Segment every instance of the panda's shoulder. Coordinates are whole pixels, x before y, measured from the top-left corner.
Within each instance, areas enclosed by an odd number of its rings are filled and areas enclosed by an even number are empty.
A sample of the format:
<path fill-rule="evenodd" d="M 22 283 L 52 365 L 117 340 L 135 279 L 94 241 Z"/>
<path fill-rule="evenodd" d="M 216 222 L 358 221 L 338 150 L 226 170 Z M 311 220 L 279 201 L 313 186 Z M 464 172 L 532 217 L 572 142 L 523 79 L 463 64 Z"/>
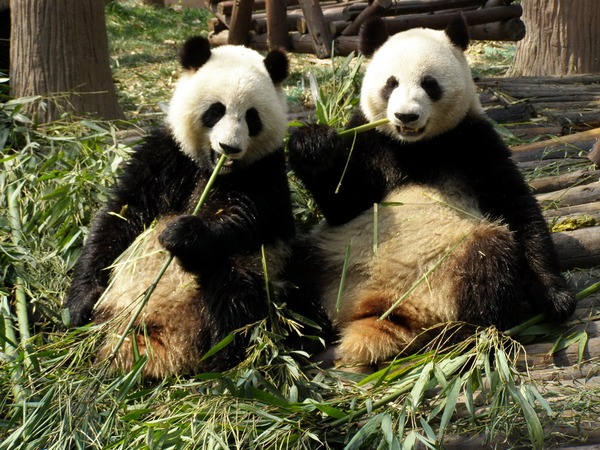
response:
<path fill-rule="evenodd" d="M 169 186 L 175 179 L 179 182 L 186 180 L 194 180 L 203 175 L 204 170 L 183 152 L 167 128 L 158 128 L 150 131 L 139 144 L 135 146 L 125 163 L 119 178 L 121 186 L 146 186 L 150 185 L 163 186 Z"/>
<path fill-rule="evenodd" d="M 198 166 L 191 158 L 184 153 L 170 131 L 167 127 L 161 127 L 151 130 L 135 148 L 131 156 L 131 163 L 138 164 L 163 170 L 171 166 L 176 167 L 183 171 L 190 170 L 197 170 Z"/>
<path fill-rule="evenodd" d="M 510 150 L 490 120 L 483 114 L 485 113 L 469 113 L 458 126 L 445 135 L 440 136 L 441 139 L 446 141 L 448 146 L 454 145 L 463 150 L 463 155 L 471 157 L 471 153 L 482 156 L 488 156 L 502 158 L 506 158 L 510 156 Z M 485 152 L 480 151 L 485 148 Z"/>

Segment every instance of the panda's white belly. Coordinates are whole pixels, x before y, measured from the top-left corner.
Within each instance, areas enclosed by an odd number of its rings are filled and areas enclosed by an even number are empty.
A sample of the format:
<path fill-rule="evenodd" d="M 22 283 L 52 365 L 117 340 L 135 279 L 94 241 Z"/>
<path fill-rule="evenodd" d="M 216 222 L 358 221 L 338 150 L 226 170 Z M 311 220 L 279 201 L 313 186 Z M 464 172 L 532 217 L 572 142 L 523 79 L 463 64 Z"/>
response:
<path fill-rule="evenodd" d="M 154 226 L 144 232 L 136 240 L 119 258 L 114 264 L 109 286 L 97 305 L 97 309 L 110 308 L 116 311 L 131 310 L 137 308 L 146 292 L 157 277 L 159 272 L 169 257 L 169 253 L 158 243 L 158 236 L 164 229 L 170 218 L 166 217 L 162 219 Z M 166 305 L 178 311 L 185 304 L 189 302 L 189 298 L 195 294 L 198 288 L 197 283 L 193 276 L 182 269 L 176 260 L 172 260 L 156 286 L 150 299 L 143 311 L 143 315 L 154 315 L 158 313 L 157 308 L 163 309 Z"/>
<path fill-rule="evenodd" d="M 138 237 L 116 262 L 112 271 L 110 284 L 96 306 L 95 317 L 98 322 L 106 322 L 107 336 L 98 356 L 103 360 L 112 352 L 121 336 L 127 331 L 127 326 L 133 316 L 140 313 L 133 325 L 133 333 L 128 335 L 117 354 L 114 365 L 126 371 L 130 370 L 137 352 L 148 357 L 143 373 L 152 378 L 160 378 L 173 373 L 183 373 L 198 369 L 201 357 L 200 334 L 204 327 L 204 306 L 201 300 L 201 291 L 194 276 L 184 271 L 175 259 L 171 261 L 146 304 L 142 306 L 142 300 L 146 292 L 155 281 L 170 254 L 158 243 L 158 237 L 169 221 L 170 217 L 164 217 L 154 226 Z"/>
<path fill-rule="evenodd" d="M 345 225 L 333 227 L 323 225 L 315 235 L 317 244 L 325 254 L 326 264 L 330 273 L 324 300 L 327 311 L 337 324 L 343 324 L 357 315 L 364 315 L 357 310 L 368 308 L 381 314 L 401 298 L 406 314 L 424 317 L 431 323 L 455 320 L 457 312 L 454 303 L 449 300 L 453 286 L 450 260 L 457 258 L 476 227 L 492 225 L 483 218 L 471 199 L 462 192 L 459 186 L 445 185 L 440 188 L 425 187 L 411 184 L 394 191 L 380 204 L 372 208 Z M 342 298 L 337 306 L 341 274 L 349 242 L 350 249 Z"/>

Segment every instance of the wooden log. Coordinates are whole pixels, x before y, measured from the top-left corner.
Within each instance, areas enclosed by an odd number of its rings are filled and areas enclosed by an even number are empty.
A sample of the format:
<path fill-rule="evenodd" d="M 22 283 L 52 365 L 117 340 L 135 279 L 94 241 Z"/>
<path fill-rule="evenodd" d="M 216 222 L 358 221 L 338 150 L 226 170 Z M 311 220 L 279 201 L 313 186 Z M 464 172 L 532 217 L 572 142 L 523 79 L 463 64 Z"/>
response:
<path fill-rule="evenodd" d="M 542 211 L 547 220 L 551 220 L 554 218 L 558 218 L 562 217 L 573 216 L 596 215 L 600 210 L 600 202 L 592 202 L 576 205 L 571 205 L 563 207 L 555 208 L 547 208 Z"/>
<path fill-rule="evenodd" d="M 565 170 L 581 168 L 583 164 L 584 158 L 566 158 L 559 155 L 552 155 L 549 157 L 544 157 L 543 159 L 520 162 L 517 163 L 518 168 L 525 174 L 529 171 L 533 173 L 556 171 L 559 166 L 561 170 Z"/>
<path fill-rule="evenodd" d="M 340 36 L 336 38 L 334 42 L 335 50 L 335 54 L 339 56 L 345 56 L 358 51 L 359 39 L 360 38 L 356 35 L 352 36 Z"/>
<path fill-rule="evenodd" d="M 302 34 L 298 32 L 290 32 L 290 43 L 291 51 L 298 53 L 307 53 L 314 54 L 315 49 L 312 37 L 308 34 Z M 254 49 L 263 51 L 268 50 L 267 33 L 257 34 L 250 31 L 249 38 L 249 46 Z M 225 30 L 217 34 L 210 36 L 210 44 L 216 46 L 227 44 L 229 30 Z M 339 55 L 337 51 L 335 55 Z"/>
<path fill-rule="evenodd" d="M 481 8 L 485 1 L 479 0 L 439 0 L 435 1 L 421 0 L 404 1 L 396 2 L 386 11 L 386 15 L 399 15 L 432 13 L 450 9 L 461 10 Z"/>
<path fill-rule="evenodd" d="M 567 367 L 576 366 L 579 362 L 579 355 L 578 342 L 564 349 L 557 352 L 552 352 L 554 342 L 543 343 L 530 344 L 526 346 L 527 352 L 525 359 L 530 369 L 536 369 L 554 367 Z M 596 359 L 598 354 L 600 354 L 600 323 L 593 321 L 587 321 L 587 322 L 574 328 L 573 332 L 587 332 L 588 336 L 588 341 L 583 353 L 583 358 L 582 363 L 588 362 Z"/>
<path fill-rule="evenodd" d="M 571 187 L 537 195 L 536 198 L 542 207 L 560 207 L 577 205 L 587 203 L 600 201 L 600 183 L 598 181 L 584 185 Z"/>
<path fill-rule="evenodd" d="M 214 17 L 209 19 L 208 24 L 208 29 L 210 33 L 218 33 L 228 28 L 227 27 L 227 26 L 223 21 L 216 17 Z"/>
<path fill-rule="evenodd" d="M 394 34 L 411 28 L 422 27 L 437 29 L 444 29 L 455 14 L 443 13 L 438 14 L 423 15 L 415 14 L 384 18 L 389 33 Z M 465 11 L 463 14 L 466 20 L 469 25 L 474 25 L 507 20 L 514 18 L 519 18 L 522 14 L 522 7 L 519 5 L 508 5 L 506 6 L 470 11 Z"/>
<path fill-rule="evenodd" d="M 540 85 L 549 84 L 554 84 L 571 85 L 575 84 L 592 85 L 600 83 L 600 75 L 596 74 L 585 74 L 583 75 L 547 76 L 533 77 L 513 77 L 509 78 L 501 77 L 489 77 L 478 81 L 478 85 L 485 87 L 516 86 Z"/>
<path fill-rule="evenodd" d="M 256 34 L 260 34 L 267 33 L 268 29 L 268 26 L 266 14 L 254 14 L 252 19 L 251 28 Z M 287 13 L 283 21 L 282 29 L 283 27 L 288 35 L 288 30 L 296 30 L 298 21 L 301 21 L 303 17 L 301 11 L 297 13 Z M 289 36 L 290 35 L 286 36 L 288 45 L 289 45 Z"/>
<path fill-rule="evenodd" d="M 526 30 L 524 22 L 520 19 L 516 18 L 512 18 L 507 20 L 476 25 L 469 27 L 469 33 L 472 40 L 512 41 L 514 42 L 522 40 L 525 36 Z"/>
<path fill-rule="evenodd" d="M 341 33 L 343 35 L 357 35 L 359 30 L 361 26 L 368 18 L 382 15 L 390 8 L 392 4 L 392 0 L 372 0 L 374 1 L 357 16 Z"/>
<path fill-rule="evenodd" d="M 532 117 L 535 117 L 536 111 L 533 105 L 529 103 L 524 102 L 505 106 L 486 108 L 486 113 L 491 119 L 499 123 L 516 122 L 526 122 L 530 121 Z"/>
<path fill-rule="evenodd" d="M 338 22 L 347 22 L 351 20 L 351 15 L 349 11 L 342 9 L 337 10 L 330 10 L 326 13 L 325 11 L 323 15 L 325 24 L 331 29 L 331 23 Z M 305 17 L 302 16 L 297 22 L 295 27 L 292 28 L 304 34 L 309 33 L 309 29 L 308 22 Z M 331 30 L 330 33 L 331 36 Z"/>
<path fill-rule="evenodd" d="M 219 12 L 225 16 L 229 16 L 232 14 L 234 6 L 237 0 L 220 0 L 216 1 L 211 1 L 210 8 L 213 13 Z M 266 0 L 255 0 L 253 11 L 266 10 Z M 276 0 L 286 6 L 286 8 L 298 6 L 298 0 Z"/>
<path fill-rule="evenodd" d="M 317 0 L 298 0 L 304 16 L 307 21 L 309 32 L 312 38 L 314 44 L 315 54 L 318 58 L 326 58 L 331 56 L 332 44 L 332 39 L 327 25 L 325 22 L 323 13 Z"/>
<path fill-rule="evenodd" d="M 559 257 L 559 262 L 561 270 L 569 270 L 575 268 L 588 268 L 596 266 L 600 264 L 600 227 L 595 227 L 583 228 L 571 231 L 556 232 L 552 234 L 552 239 Z"/>
<path fill-rule="evenodd" d="M 247 45 L 252 15 L 254 0 L 236 0 L 232 13 L 228 40 L 228 44 L 235 45 Z"/>
<path fill-rule="evenodd" d="M 286 49 L 289 47 L 288 43 L 289 39 L 287 23 L 287 9 L 285 4 L 280 0 L 266 0 L 266 12 L 268 28 L 267 29 L 267 40 L 269 49 L 281 48 Z"/>
<path fill-rule="evenodd" d="M 539 194 L 551 192 L 572 187 L 576 185 L 584 185 L 599 181 L 600 179 L 600 170 L 579 169 L 579 170 L 559 175 L 538 178 L 529 182 L 529 184 L 535 194 Z"/>
<path fill-rule="evenodd" d="M 520 124 L 508 123 L 504 125 L 513 135 L 523 140 L 534 140 L 544 135 L 549 136 L 561 136 L 565 134 L 562 127 L 557 126 L 541 125 L 539 126 L 532 123 L 528 124 Z"/>
<path fill-rule="evenodd" d="M 600 111 L 564 111 L 550 116 L 554 122 L 562 126 L 573 124 L 596 123 L 600 122 Z"/>
<path fill-rule="evenodd" d="M 600 100 L 580 101 L 572 101 L 574 102 L 566 101 L 559 102 L 553 101 L 549 101 L 545 102 L 540 99 L 536 99 L 536 105 L 539 110 L 552 109 L 564 111 L 565 110 L 574 110 L 597 109 L 600 107 Z"/>
<path fill-rule="evenodd" d="M 588 158 L 598 167 L 600 164 L 600 140 L 597 140 L 594 144 L 592 149 L 590 153 L 588 154 Z"/>
<path fill-rule="evenodd" d="M 541 159 L 545 153 L 551 152 L 564 151 L 567 153 L 578 153 L 583 152 L 588 153 L 592 147 L 600 137 L 600 128 L 595 129 L 575 134 L 528 144 L 511 147 L 513 161 L 528 161 Z"/>
<path fill-rule="evenodd" d="M 217 13 L 214 13 L 215 18 L 216 18 L 220 21 L 222 25 L 225 25 L 222 27 L 217 27 L 220 29 L 229 29 L 231 21 L 231 16 L 225 16 L 221 14 Z"/>

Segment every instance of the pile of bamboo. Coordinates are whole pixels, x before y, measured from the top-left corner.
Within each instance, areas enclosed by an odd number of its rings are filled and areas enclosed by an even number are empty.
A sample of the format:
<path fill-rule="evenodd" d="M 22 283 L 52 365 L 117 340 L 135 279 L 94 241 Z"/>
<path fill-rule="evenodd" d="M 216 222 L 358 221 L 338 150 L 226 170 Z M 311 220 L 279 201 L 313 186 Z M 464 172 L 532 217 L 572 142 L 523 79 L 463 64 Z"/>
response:
<path fill-rule="evenodd" d="M 300 53 L 312 53 L 321 58 L 329 57 L 333 52 L 337 55 L 345 55 L 357 50 L 359 28 L 371 16 L 382 16 L 390 33 L 394 33 L 415 27 L 444 28 L 448 22 L 458 11 L 462 11 L 469 25 L 472 39 L 481 40 L 521 40 L 525 34 L 525 26 L 521 20 L 522 8 L 510 0 L 304 0 L 207 0 L 207 6 L 216 16 L 210 23 L 211 41 L 214 45 L 232 44 L 245 45 L 262 51 L 279 47 Z"/>

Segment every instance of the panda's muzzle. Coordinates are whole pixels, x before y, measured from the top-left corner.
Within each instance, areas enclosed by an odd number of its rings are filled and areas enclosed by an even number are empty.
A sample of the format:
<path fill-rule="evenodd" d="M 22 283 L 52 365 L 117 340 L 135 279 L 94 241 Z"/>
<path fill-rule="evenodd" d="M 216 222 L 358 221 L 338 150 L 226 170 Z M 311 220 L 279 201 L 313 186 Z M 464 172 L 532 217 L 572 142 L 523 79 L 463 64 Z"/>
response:
<path fill-rule="evenodd" d="M 228 145 L 223 143 L 219 143 L 219 145 L 222 151 L 222 153 L 231 158 L 235 158 L 235 156 L 241 153 L 242 149 Z"/>
<path fill-rule="evenodd" d="M 223 143 L 219 143 L 220 150 L 213 150 L 212 155 L 213 161 L 216 165 L 220 155 L 222 154 L 228 157 L 228 159 L 224 165 L 227 166 L 231 166 L 233 163 L 236 156 L 242 154 L 242 149 L 228 145 Z"/>
<path fill-rule="evenodd" d="M 396 128 L 398 132 L 402 134 L 413 135 L 419 134 L 424 131 L 424 127 L 412 127 L 407 124 L 413 124 L 418 121 L 420 117 L 419 114 L 413 113 L 394 113 L 395 118 L 400 122 L 396 124 Z"/>

